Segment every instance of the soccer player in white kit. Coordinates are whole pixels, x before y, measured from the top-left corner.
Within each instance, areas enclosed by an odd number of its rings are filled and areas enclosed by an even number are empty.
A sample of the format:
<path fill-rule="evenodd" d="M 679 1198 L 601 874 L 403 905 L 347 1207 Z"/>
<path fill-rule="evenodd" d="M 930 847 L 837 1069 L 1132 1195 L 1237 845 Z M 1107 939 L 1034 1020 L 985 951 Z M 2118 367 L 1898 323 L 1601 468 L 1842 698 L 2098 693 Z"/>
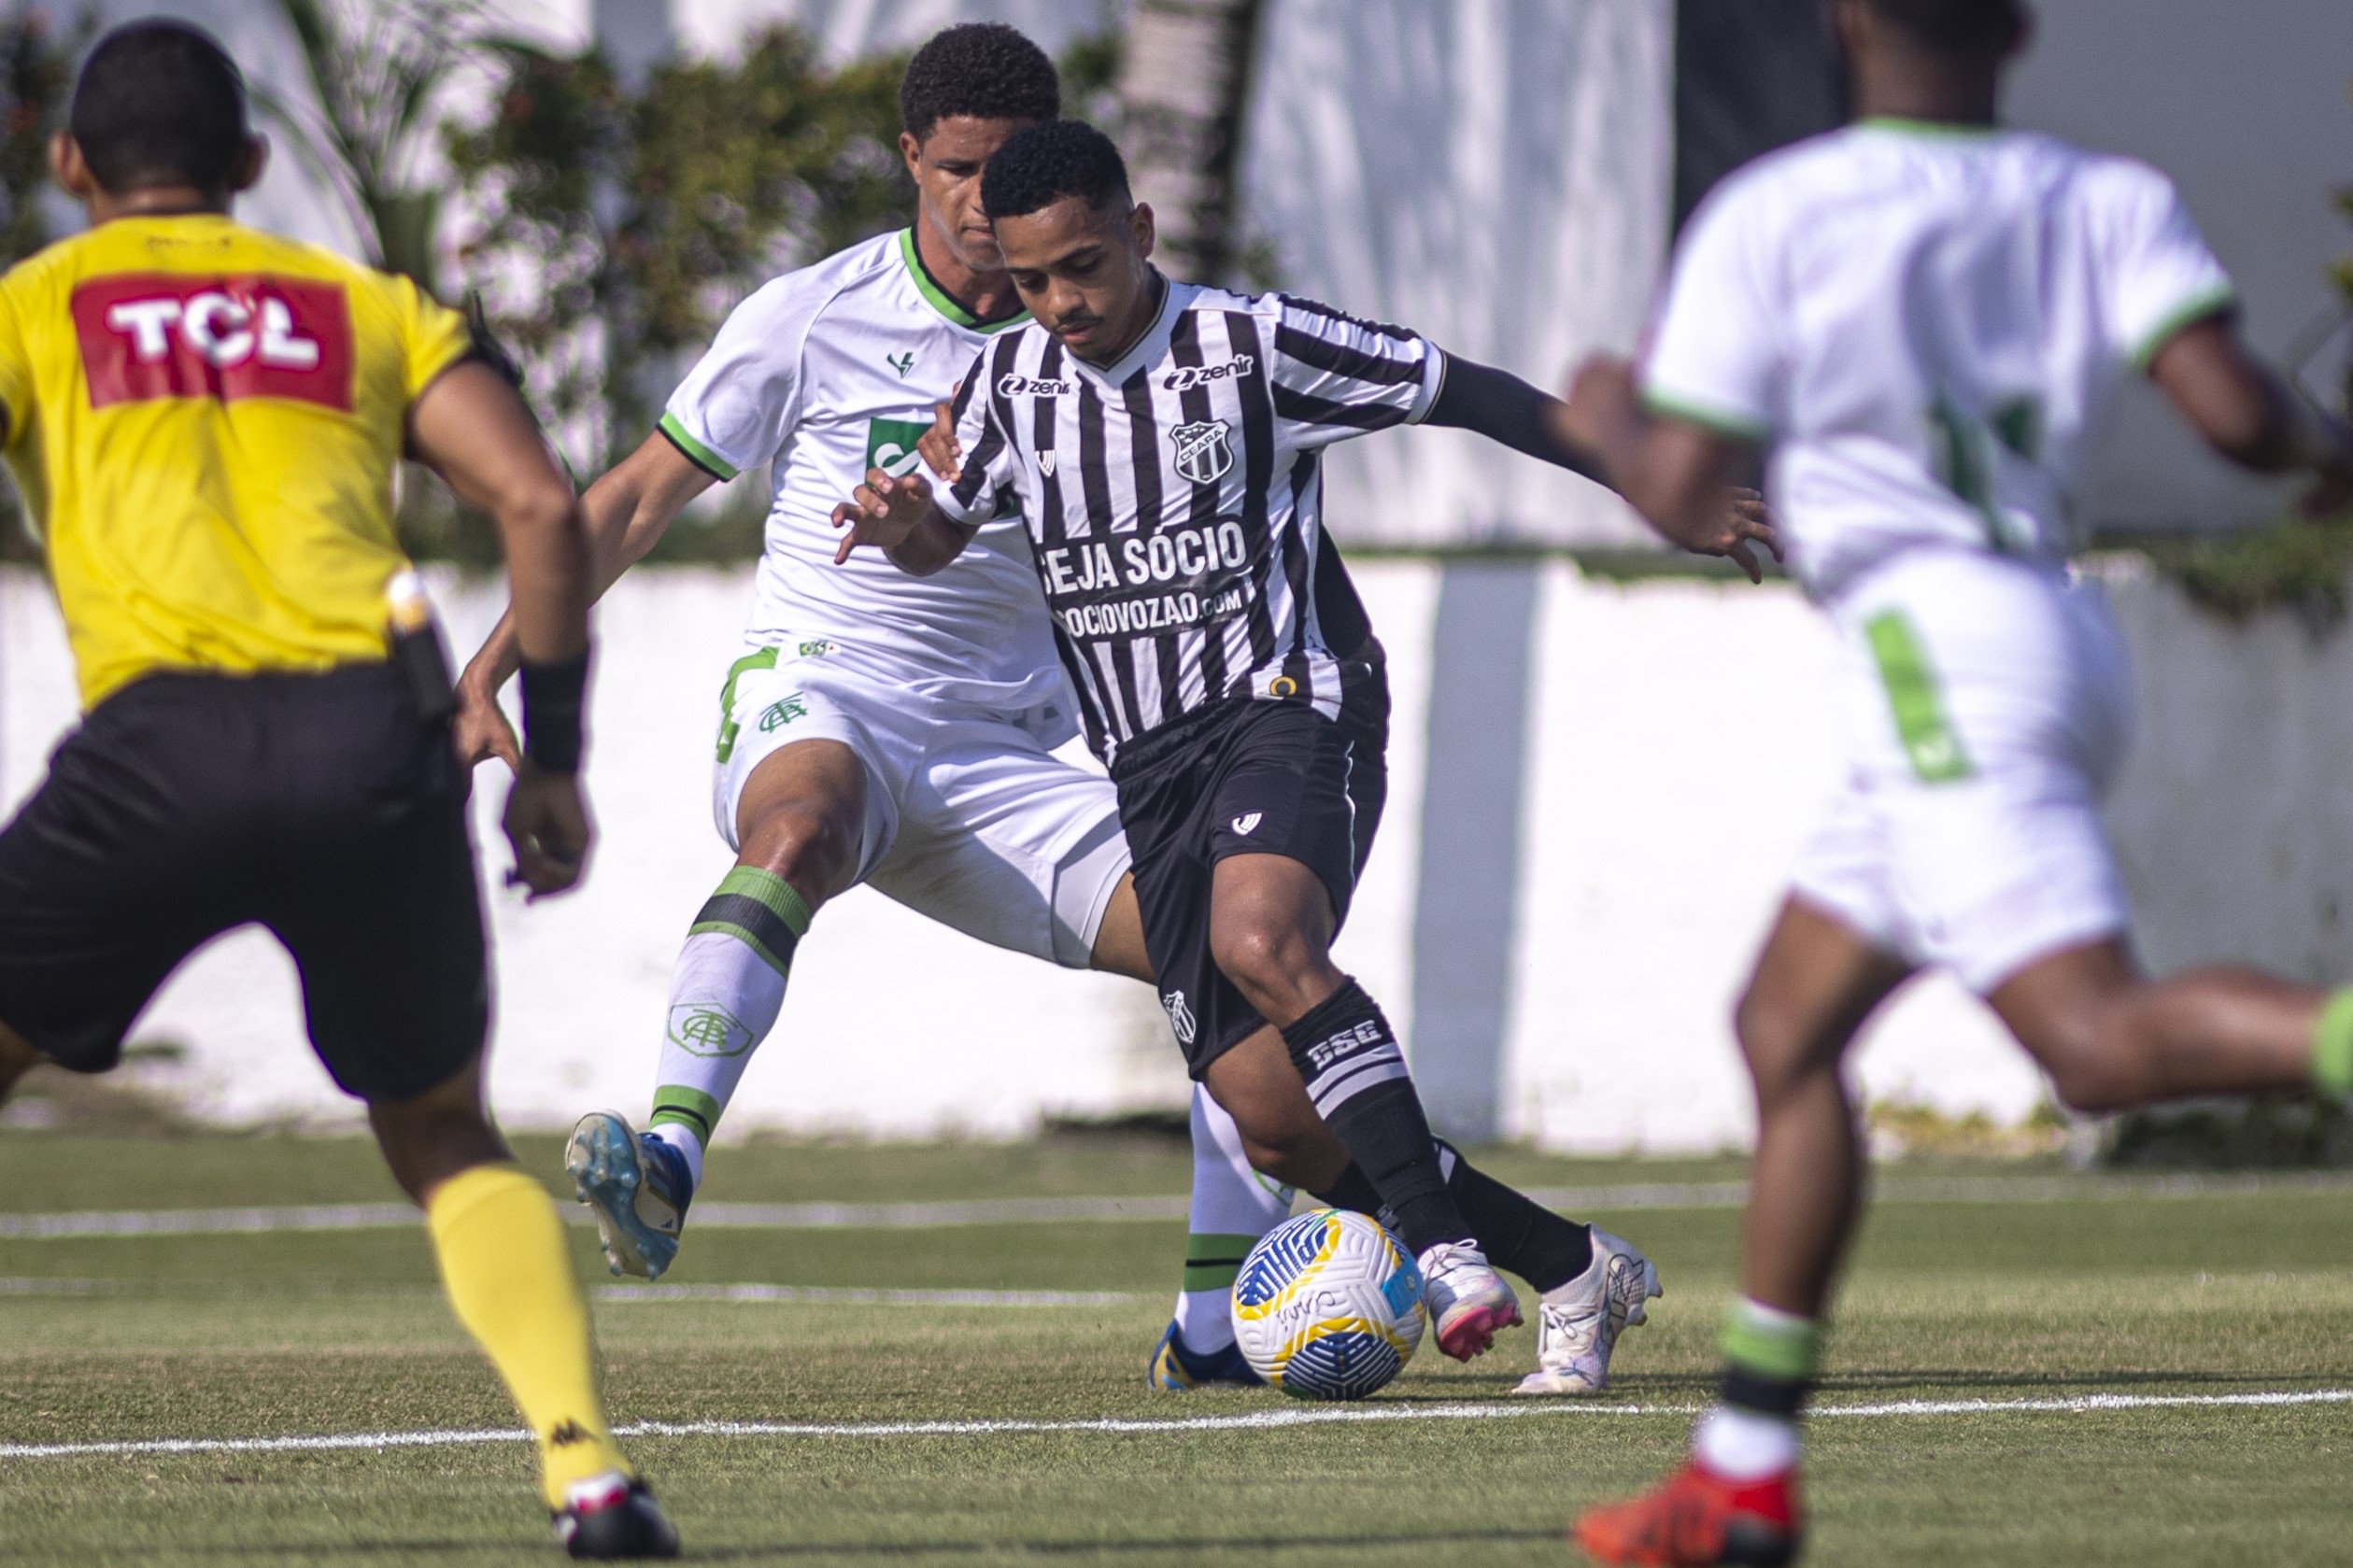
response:
<path fill-rule="evenodd" d="M 871 556 L 836 567 L 830 508 L 873 465 L 905 473 L 938 404 L 994 332 L 1027 320 L 977 205 L 981 166 L 1013 129 L 1059 111 L 1052 62 L 1013 28 L 981 23 L 946 29 L 916 53 L 902 85 L 903 152 L 920 196 L 916 224 L 766 284 L 732 313 L 642 448 L 592 486 L 585 499 L 602 592 L 652 546 L 694 495 L 771 462 L 774 493 L 745 642 L 719 693 L 713 801 L 716 823 L 739 859 L 698 914 L 674 968 L 649 1126 L 642 1135 L 607 1111 L 582 1120 L 566 1156 L 616 1270 L 654 1278 L 670 1264 L 713 1132 L 753 1052 L 778 1018 L 795 947 L 822 903 L 861 883 L 981 940 L 1064 965 L 1151 979 L 1127 871 L 1129 856 L 1110 781 L 1050 754 L 1075 732 L 1075 708 L 1055 651 L 1020 518 L 1000 518 L 940 584 L 912 593 L 896 567 Z M 1234 1347 L 1228 1307 L 1231 1279 L 1247 1247 L 1289 1214 L 1290 1189 L 1255 1172 L 1231 1118 L 1198 1090 L 1191 1113 L 1196 1163 L 1184 1288 L 1152 1373 L 1156 1387 L 1254 1380 Z M 494 694 L 516 668 L 513 629 L 503 621 L 461 680 L 460 742 L 473 760 L 515 750 Z"/>
<path fill-rule="evenodd" d="M 2153 982 L 2135 968 L 2125 903 L 2096 808 L 2126 746 L 2130 686 L 2118 633 L 2095 587 L 2070 581 L 2069 489 L 2108 396 L 2125 373 L 2147 374 L 2219 453 L 2259 473 L 2317 473 L 2316 507 L 2353 498 L 2353 444 L 2240 346 L 2229 280 L 2158 170 L 1995 125 L 1997 77 L 2028 28 L 2019 0 L 1838 0 L 1835 16 L 1853 69 L 1859 123 L 1760 160 L 1712 194 L 1683 236 L 1653 337 L 1639 366 L 1596 360 L 1580 373 L 1565 422 L 1664 534 L 1681 538 L 1760 453 L 1795 575 L 1839 631 L 1846 773 L 1759 960 L 1735 1022 L 1758 1093 L 1759 1129 L 1738 1302 L 1727 1331 L 1723 1391 L 1695 1428 L 1690 1462 L 1648 1497 L 1586 1513 L 1575 1538 L 1601 1561 L 1786 1563 L 1800 1545 L 1797 1411 L 1816 1371 L 1822 1317 L 1860 1200 L 1860 1151 L 1839 1064 L 1861 1022 L 1919 968 L 1944 965 L 1987 1000 L 2073 1107 L 2107 1112 L 2183 1095 L 2353 1087 L 2353 992 L 2326 993 L 2241 968 L 2211 967 Z"/>

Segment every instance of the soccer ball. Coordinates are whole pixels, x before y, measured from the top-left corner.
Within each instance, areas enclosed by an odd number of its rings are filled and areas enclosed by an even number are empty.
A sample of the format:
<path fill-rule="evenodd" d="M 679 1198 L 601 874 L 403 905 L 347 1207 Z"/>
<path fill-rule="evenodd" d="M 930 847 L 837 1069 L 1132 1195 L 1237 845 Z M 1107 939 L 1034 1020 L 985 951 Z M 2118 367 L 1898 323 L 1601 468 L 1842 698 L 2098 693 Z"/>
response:
<path fill-rule="evenodd" d="M 1353 1400 L 1368 1397 L 1387 1384 L 1409 1360 L 1425 1334 L 1422 1275 L 1402 1244 L 1375 1220 L 1355 1212 L 1324 1209 L 1295 1217 L 1264 1236 L 1244 1259 L 1233 1291 L 1233 1322 L 1240 1347 L 1254 1370 L 1283 1393 L 1307 1399 Z"/>

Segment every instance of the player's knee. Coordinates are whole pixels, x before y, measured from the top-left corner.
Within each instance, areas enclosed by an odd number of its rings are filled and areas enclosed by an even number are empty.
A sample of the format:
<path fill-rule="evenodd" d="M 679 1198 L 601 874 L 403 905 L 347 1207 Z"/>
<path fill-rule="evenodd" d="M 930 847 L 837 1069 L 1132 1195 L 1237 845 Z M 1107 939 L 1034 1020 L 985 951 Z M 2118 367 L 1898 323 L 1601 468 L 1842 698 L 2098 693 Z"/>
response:
<path fill-rule="evenodd" d="M 1244 919 L 1226 924 L 1212 932 L 1211 949 L 1213 961 L 1255 1010 L 1271 1019 L 1294 1017 L 1308 1010 L 1320 997 L 1319 982 L 1325 963 L 1298 930 L 1277 923 Z"/>
<path fill-rule="evenodd" d="M 813 903 L 841 887 L 853 873 L 859 844 L 855 831 L 826 812 L 787 808 L 765 814 L 744 838 L 740 858 L 743 864 L 758 866 L 780 877 Z"/>
<path fill-rule="evenodd" d="M 1822 1071 L 1836 1072 L 1835 1055 L 1826 1064 L 1813 1045 L 1811 1022 L 1800 1011 L 1752 987 L 1741 996 L 1735 1010 L 1734 1029 L 1753 1081 L 1760 1105 L 1768 1107 L 1802 1088 L 1810 1078 Z"/>
<path fill-rule="evenodd" d="M 2123 1004 L 2111 1001 L 2084 1003 L 2042 1020 L 2025 1043 L 2049 1077 L 2054 1093 L 2066 1108 L 2080 1114 L 2100 1114 L 2130 1109 L 2144 1102 L 2149 1095 L 2149 1064 L 2135 1048 Z"/>

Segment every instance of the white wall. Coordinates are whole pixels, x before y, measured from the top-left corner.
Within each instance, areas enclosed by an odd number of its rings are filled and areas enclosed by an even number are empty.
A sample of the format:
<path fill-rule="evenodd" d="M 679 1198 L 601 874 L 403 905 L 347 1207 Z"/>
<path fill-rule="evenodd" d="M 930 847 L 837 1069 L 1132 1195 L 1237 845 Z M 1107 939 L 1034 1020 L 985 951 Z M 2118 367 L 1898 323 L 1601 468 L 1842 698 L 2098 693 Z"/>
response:
<path fill-rule="evenodd" d="M 1502 1115 L 1504 1132 L 1564 1150 L 1701 1150 L 1746 1140 L 1750 1112 L 1724 1021 L 1828 774 L 1825 631 L 1791 589 L 1680 581 L 1614 586 L 1555 564 L 1542 568 Z M 493 1096 L 511 1123 L 553 1125 L 598 1104 L 639 1109 L 648 1089 L 671 958 L 686 924 L 729 861 L 709 823 L 707 758 L 717 689 L 749 590 L 745 573 L 654 568 L 625 578 L 602 609 L 590 784 L 603 839 L 584 893 L 535 907 L 492 894 L 501 975 Z M 2341 694 L 2353 688 L 2353 637 L 2316 643 L 2286 618 L 2235 632 L 2197 616 L 2169 587 L 2125 574 L 2113 586 L 2139 666 L 2147 737 L 2111 813 L 2147 951 L 2163 967 L 2215 954 L 2259 958 L 2315 978 L 2353 972 L 2353 943 L 2340 920 L 2353 853 L 2353 732 Z M 751 1069 L 729 1129 L 1015 1136 L 1053 1110 L 1095 1114 L 1182 1099 L 1175 1052 L 1143 988 L 995 953 L 861 891 L 823 911 L 801 952 L 780 1032 Z M 290 972 L 267 939 L 246 933 L 211 948 L 173 981 L 134 1038 L 177 1037 L 193 1048 L 178 1084 L 202 1112 L 228 1121 L 348 1114 L 300 1043 Z M 1360 561 L 1356 576 L 1394 658 L 1394 795 L 1342 954 L 1410 1034 L 1415 867 L 1439 568 L 1425 559 Z M 1860 1058 L 1868 1093 L 2017 1119 L 2041 1096 L 2040 1081 L 1972 1000 L 1931 980 L 1891 1010 Z M 21 799 L 71 716 L 71 685 L 52 606 L 36 576 L 0 572 L 0 798 Z M 499 601 L 496 586 L 441 580 L 437 589 L 461 650 L 472 647 Z M 492 825 L 502 786 L 491 768 L 477 804 L 487 882 L 505 865 Z"/>

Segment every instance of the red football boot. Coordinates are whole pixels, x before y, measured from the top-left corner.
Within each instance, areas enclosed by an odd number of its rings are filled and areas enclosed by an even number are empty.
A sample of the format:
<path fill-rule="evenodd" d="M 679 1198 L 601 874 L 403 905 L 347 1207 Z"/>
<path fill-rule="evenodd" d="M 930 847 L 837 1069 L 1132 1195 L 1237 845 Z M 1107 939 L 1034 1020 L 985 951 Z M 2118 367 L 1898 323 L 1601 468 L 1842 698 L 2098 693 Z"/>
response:
<path fill-rule="evenodd" d="M 1794 1560 L 1800 1544 L 1801 1527 L 1795 1470 L 1752 1482 L 1733 1482 L 1717 1476 L 1689 1462 L 1657 1488 L 1642 1497 L 1589 1510 L 1572 1526 L 1571 1540 L 1598 1562 L 1676 1568 L 1707 1568 L 1720 1564 L 1754 1568 L 1781 1568 Z"/>

